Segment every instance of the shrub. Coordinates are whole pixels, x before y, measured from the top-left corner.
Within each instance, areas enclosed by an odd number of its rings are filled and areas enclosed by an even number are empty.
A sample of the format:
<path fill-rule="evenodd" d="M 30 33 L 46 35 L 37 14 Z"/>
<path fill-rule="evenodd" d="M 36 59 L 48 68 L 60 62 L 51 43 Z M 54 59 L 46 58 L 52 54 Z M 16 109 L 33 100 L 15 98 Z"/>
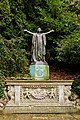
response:
<path fill-rule="evenodd" d="M 5 76 L 13 76 L 17 73 L 19 72 L 20 73 L 27 72 L 28 70 L 28 66 L 29 62 L 28 58 L 29 56 L 29 52 L 28 52 L 24 49 L 23 42 L 24 44 L 24 39 L 22 37 L 14 39 L 8 40 L 4 39 L 1 35 L 0 37 L 0 59 L 1 57 L 0 62 L 0 70 L 3 71 Z"/>
<path fill-rule="evenodd" d="M 57 50 L 56 48 L 57 52 L 57 57 L 56 57 L 59 62 L 64 62 L 70 64 L 80 64 L 80 30 L 78 31 L 74 31 L 72 34 L 65 37 L 64 37 L 63 41 L 62 39 L 58 45 Z"/>

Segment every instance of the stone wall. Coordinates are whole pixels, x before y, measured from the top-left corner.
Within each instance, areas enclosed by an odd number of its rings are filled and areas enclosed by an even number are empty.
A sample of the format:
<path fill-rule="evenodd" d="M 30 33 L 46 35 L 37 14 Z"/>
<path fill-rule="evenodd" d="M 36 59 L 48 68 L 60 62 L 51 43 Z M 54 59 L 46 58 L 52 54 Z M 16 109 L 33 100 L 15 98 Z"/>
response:
<path fill-rule="evenodd" d="M 63 113 L 76 112 L 76 109 L 74 109 L 74 103 L 68 99 L 71 94 L 71 85 L 73 81 L 69 80 L 68 81 L 58 80 L 54 81 L 50 80 L 46 81 L 39 81 L 17 80 L 8 80 L 10 81 L 6 81 L 6 87 L 8 92 L 7 92 L 9 99 L 4 110 L 5 114 L 6 112 L 9 113 Z"/>

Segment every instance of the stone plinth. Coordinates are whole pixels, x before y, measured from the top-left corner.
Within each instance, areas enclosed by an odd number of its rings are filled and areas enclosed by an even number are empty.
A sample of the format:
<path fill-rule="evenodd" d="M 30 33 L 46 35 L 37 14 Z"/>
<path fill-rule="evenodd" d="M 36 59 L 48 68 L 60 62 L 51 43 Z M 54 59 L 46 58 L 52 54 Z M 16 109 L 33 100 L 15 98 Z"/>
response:
<path fill-rule="evenodd" d="M 33 80 L 35 81 L 29 80 L 31 81 L 25 80 L 8 80 L 10 81 L 6 81 L 6 86 L 8 89 L 8 94 L 11 99 L 9 99 L 8 104 L 7 102 L 6 106 L 4 110 L 4 113 L 67 113 L 76 112 L 75 108 L 74 110 L 74 106 L 73 102 L 68 99 L 71 94 L 71 85 L 73 81 L 67 80 L 69 81 L 63 81 L 59 80 L 53 81 L 52 80 L 44 81 L 43 80 L 37 81 Z"/>
<path fill-rule="evenodd" d="M 48 65 L 44 65 L 40 64 L 42 65 L 38 64 L 34 64 L 36 65 L 30 65 L 30 74 L 32 79 L 39 80 L 45 80 L 49 79 L 49 66 Z"/>

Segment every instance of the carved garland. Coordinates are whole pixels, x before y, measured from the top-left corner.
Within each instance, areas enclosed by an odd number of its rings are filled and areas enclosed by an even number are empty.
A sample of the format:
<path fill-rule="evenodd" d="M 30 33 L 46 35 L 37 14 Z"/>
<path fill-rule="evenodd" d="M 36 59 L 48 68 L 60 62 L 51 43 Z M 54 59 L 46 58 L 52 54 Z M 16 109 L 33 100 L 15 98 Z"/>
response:
<path fill-rule="evenodd" d="M 26 98 L 30 99 L 30 97 L 34 97 L 32 98 L 40 100 L 43 99 L 45 99 L 45 97 L 49 96 L 50 100 L 51 98 L 54 99 L 55 99 L 56 93 L 56 88 L 52 88 L 49 90 L 42 88 L 44 89 L 39 88 L 35 89 L 23 88 L 23 95 L 24 99 L 28 99 Z"/>

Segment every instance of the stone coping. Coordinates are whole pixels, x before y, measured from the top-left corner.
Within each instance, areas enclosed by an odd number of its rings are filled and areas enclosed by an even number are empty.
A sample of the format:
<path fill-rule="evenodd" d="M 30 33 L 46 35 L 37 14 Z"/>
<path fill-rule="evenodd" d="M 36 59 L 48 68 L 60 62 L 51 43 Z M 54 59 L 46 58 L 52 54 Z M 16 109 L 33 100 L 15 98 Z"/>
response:
<path fill-rule="evenodd" d="M 25 85 L 29 85 L 27 84 L 31 85 L 29 84 L 38 85 L 48 85 L 46 84 L 51 85 L 51 84 L 56 85 L 72 85 L 73 80 L 45 80 L 47 81 L 41 80 L 21 80 L 17 79 L 19 80 L 5 80 L 5 84 L 8 85 L 22 85 L 20 86 Z"/>

